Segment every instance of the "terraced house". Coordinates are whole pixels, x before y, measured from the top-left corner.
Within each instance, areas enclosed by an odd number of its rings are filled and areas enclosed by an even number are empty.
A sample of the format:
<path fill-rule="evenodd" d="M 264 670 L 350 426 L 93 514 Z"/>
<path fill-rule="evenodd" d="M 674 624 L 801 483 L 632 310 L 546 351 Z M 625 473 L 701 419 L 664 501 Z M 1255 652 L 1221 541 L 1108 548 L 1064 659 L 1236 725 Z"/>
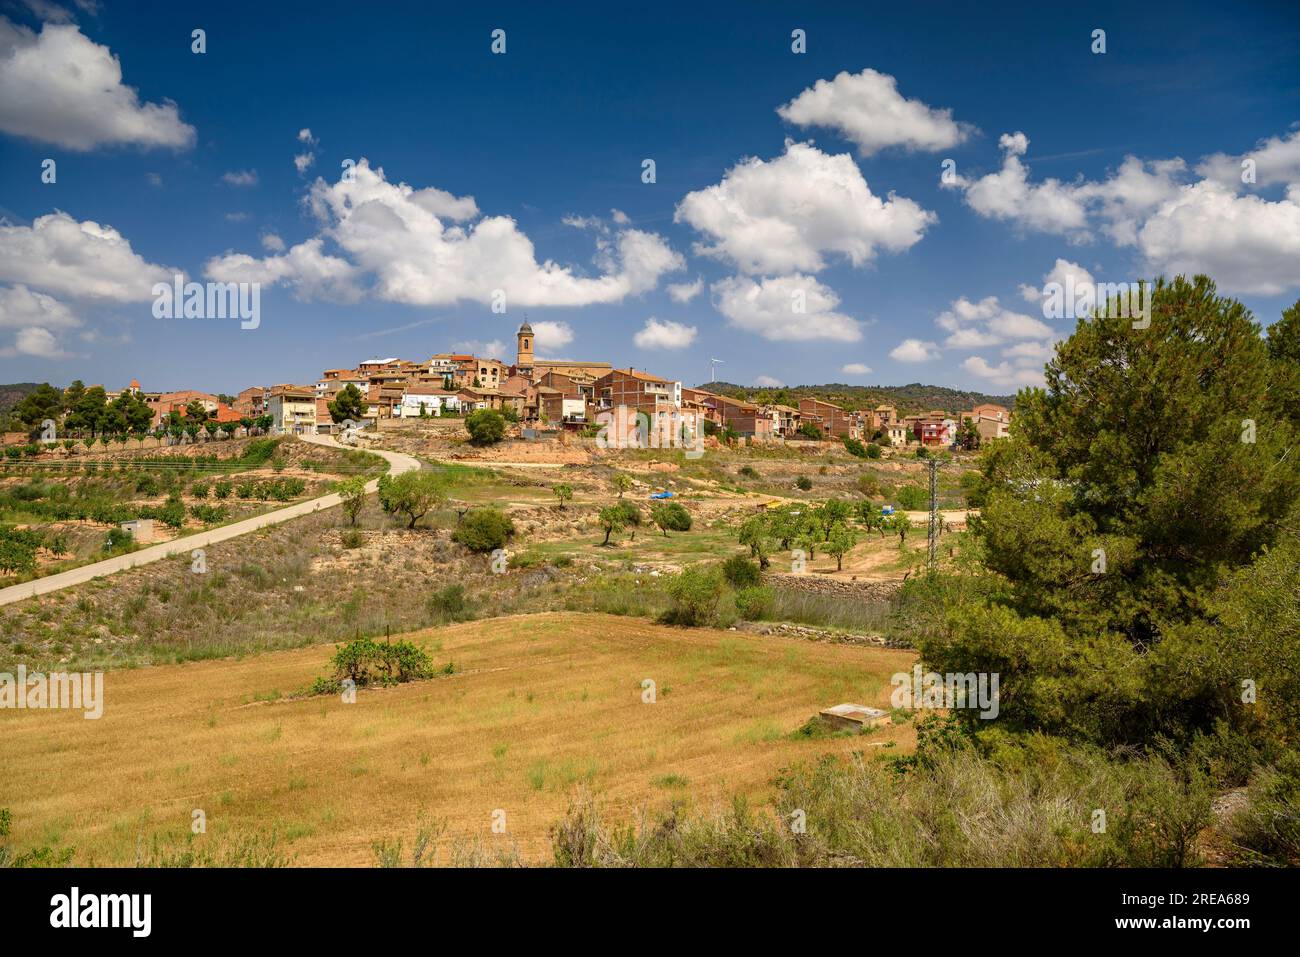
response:
<path fill-rule="evenodd" d="M 846 438 L 861 439 L 861 432 L 855 417 L 838 406 L 821 400 L 810 398 L 799 398 L 799 412 L 805 420 L 811 417 L 820 418 L 820 427 L 825 435 L 840 439 Z"/>

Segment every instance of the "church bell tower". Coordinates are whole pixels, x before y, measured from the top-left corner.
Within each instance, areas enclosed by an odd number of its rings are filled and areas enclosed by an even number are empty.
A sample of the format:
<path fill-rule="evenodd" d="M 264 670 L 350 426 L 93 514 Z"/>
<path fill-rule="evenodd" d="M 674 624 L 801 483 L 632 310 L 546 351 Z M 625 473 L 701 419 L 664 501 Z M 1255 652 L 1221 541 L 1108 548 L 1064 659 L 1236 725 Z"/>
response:
<path fill-rule="evenodd" d="M 517 355 L 516 366 L 519 374 L 530 377 L 533 371 L 534 363 L 534 340 L 533 331 L 526 319 L 517 332 Z"/>

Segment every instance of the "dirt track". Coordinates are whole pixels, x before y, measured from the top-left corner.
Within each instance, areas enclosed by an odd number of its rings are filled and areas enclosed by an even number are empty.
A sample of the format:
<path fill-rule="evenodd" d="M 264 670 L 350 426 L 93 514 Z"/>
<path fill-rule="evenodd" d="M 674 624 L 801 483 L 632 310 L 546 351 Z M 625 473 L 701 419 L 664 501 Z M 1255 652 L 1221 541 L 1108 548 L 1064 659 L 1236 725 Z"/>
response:
<path fill-rule="evenodd" d="M 234 538 L 323 509 L 340 505 L 340 496 L 333 493 L 204 532 L 182 537 L 133 552 L 0 590 L 0 606 L 63 589 Z M 411 456 L 380 450 L 373 451 L 390 463 L 390 474 L 400 474 L 420 467 L 419 462 Z M 331 438 L 324 436 L 302 436 L 304 440 L 315 444 L 338 448 L 343 448 Z M 367 492 L 374 492 L 378 484 L 377 478 L 367 484 Z"/>

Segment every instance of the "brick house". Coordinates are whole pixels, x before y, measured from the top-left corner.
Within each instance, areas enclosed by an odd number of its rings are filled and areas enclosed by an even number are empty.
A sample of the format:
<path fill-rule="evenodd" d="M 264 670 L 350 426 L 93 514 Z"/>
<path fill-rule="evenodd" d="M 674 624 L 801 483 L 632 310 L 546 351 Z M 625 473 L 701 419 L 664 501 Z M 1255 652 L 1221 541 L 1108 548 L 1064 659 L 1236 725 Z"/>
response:
<path fill-rule="evenodd" d="M 1009 436 L 1009 425 L 1012 413 L 1006 407 L 992 403 L 983 403 L 966 412 L 962 412 L 958 417 L 959 421 L 970 420 L 980 435 L 981 441 L 1006 438 Z"/>
<path fill-rule="evenodd" d="M 269 395 L 269 388 L 262 386 L 256 386 L 245 389 L 237 394 L 233 407 L 242 417 L 256 418 L 265 413 L 266 405 Z"/>
<path fill-rule="evenodd" d="M 718 422 L 742 436 L 763 441 L 770 441 L 775 435 L 773 418 L 769 412 L 765 412 L 756 404 L 717 394 L 695 390 L 698 395 L 700 404 L 706 409 L 715 414 L 707 416 L 711 421 Z"/>
<path fill-rule="evenodd" d="M 860 439 L 861 433 L 854 416 L 834 404 L 811 398 L 800 398 L 799 403 L 799 412 L 806 422 L 809 416 L 816 416 L 820 418 L 821 428 L 824 434 L 836 438 L 846 438 Z"/>

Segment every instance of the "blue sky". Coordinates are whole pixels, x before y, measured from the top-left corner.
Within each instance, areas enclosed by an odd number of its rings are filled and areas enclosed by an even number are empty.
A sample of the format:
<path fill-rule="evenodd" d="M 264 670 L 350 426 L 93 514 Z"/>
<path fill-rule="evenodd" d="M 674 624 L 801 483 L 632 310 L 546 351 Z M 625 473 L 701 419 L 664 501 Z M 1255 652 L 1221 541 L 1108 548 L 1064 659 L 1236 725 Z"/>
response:
<path fill-rule="evenodd" d="M 545 355 L 607 360 L 698 383 L 720 357 L 719 377 L 743 383 L 935 383 L 1001 393 L 1035 381 L 1049 345 L 1073 323 L 1046 319 L 1032 292 L 1051 274 L 1121 281 L 1177 270 L 1206 270 L 1268 325 L 1300 292 L 1300 5 L 1089 4 L 1087 10 L 1038 10 L 1041 5 L 655 4 L 646 7 L 516 4 L 471 11 L 436 4 L 32 3 L 0 4 L 0 381 L 69 380 L 234 392 L 251 384 L 315 380 L 321 370 L 378 355 L 421 359 L 445 349 L 493 349 L 511 361 L 514 332 L 526 312 Z M 194 280 L 261 281 L 261 323 L 153 318 L 151 283 L 179 269 Z M 346 159 L 365 164 L 355 185 L 338 183 Z M 1240 160 L 1256 159 L 1256 182 L 1240 183 Z M 191 53 L 192 29 L 206 30 L 207 52 Z M 507 31 L 504 56 L 489 49 L 495 28 Z M 491 311 L 493 289 L 506 290 L 506 313 Z M 41 182 L 44 159 L 56 160 L 57 182 Z M 806 53 L 792 53 L 792 30 L 806 31 Z M 1094 29 L 1105 29 L 1106 53 L 1092 53 Z M 957 181 L 941 183 L 943 160 L 953 160 Z M 655 160 L 655 183 L 641 181 L 645 158 Z"/>

